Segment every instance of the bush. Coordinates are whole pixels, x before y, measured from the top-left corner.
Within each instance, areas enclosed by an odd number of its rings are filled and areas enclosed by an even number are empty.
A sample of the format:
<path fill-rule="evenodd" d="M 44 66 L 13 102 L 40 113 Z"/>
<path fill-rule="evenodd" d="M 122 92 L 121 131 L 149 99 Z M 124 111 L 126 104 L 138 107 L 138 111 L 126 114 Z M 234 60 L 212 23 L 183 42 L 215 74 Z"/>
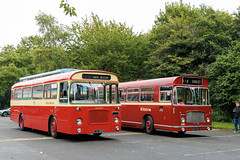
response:
<path fill-rule="evenodd" d="M 221 110 L 221 108 L 214 108 L 213 111 L 212 120 L 216 122 L 232 122 L 232 115 L 229 115 L 229 113 L 224 111 L 225 110 Z"/>

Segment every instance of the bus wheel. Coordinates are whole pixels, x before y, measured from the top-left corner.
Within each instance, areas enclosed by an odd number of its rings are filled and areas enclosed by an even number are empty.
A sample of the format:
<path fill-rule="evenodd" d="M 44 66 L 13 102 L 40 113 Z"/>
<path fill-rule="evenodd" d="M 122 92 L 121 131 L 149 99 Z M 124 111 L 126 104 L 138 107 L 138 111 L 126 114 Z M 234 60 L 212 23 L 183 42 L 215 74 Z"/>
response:
<path fill-rule="evenodd" d="M 57 129 L 57 123 L 55 118 L 53 117 L 52 116 L 50 123 L 50 129 L 49 127 L 50 131 L 50 135 L 55 138 L 57 138 L 58 134 Z"/>
<path fill-rule="evenodd" d="M 152 134 L 154 131 L 154 125 L 153 118 L 151 116 L 147 116 L 145 120 L 145 132 L 149 134 Z"/>
<path fill-rule="evenodd" d="M 24 127 L 24 117 L 22 113 L 19 118 L 19 126 L 22 132 L 23 131 L 27 129 Z"/>

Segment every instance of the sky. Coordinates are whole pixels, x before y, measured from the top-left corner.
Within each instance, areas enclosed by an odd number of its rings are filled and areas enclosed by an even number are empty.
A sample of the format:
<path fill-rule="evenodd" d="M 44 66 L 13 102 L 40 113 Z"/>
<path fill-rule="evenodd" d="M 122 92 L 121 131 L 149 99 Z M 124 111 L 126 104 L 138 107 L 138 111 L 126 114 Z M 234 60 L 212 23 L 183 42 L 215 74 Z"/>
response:
<path fill-rule="evenodd" d="M 63 13 L 63 9 L 59 7 L 61 0 L 1 0 L 0 11 L 0 48 L 8 45 L 12 45 L 16 46 L 21 40 L 21 38 L 39 34 L 38 33 L 38 26 L 36 25 L 35 16 L 37 16 L 40 11 L 52 16 L 56 17 L 59 23 L 70 26 L 73 21 L 80 21 L 87 16 L 89 17 L 92 13 L 96 14 L 104 21 L 114 20 L 118 23 L 119 22 L 123 23 L 125 22 L 128 27 L 133 27 L 133 31 L 137 33 L 140 32 L 146 33 L 150 30 L 154 24 L 155 17 L 159 14 L 160 10 L 164 11 L 166 3 L 179 2 L 180 0 L 68 0 L 69 4 L 75 7 L 78 17 L 71 17 Z M 225 11 L 230 13 L 237 12 L 237 9 L 240 5 L 240 1 L 238 0 L 182 0 L 184 4 L 185 3 L 190 3 L 190 5 L 198 8 L 202 4 L 209 6 L 216 10 Z"/>

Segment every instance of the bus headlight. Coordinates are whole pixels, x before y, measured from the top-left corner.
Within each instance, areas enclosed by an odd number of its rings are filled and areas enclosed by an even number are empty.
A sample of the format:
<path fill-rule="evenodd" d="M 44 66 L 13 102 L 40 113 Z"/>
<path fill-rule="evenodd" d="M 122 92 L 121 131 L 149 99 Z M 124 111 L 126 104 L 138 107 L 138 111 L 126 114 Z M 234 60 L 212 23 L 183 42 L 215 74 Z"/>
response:
<path fill-rule="evenodd" d="M 210 118 L 208 116 L 206 119 L 207 122 L 210 122 Z"/>
<path fill-rule="evenodd" d="M 81 125 L 82 123 L 82 119 L 80 118 L 79 117 L 76 121 L 77 125 Z"/>
<path fill-rule="evenodd" d="M 118 123 L 119 122 L 119 118 L 117 117 L 115 117 L 114 120 L 115 123 Z"/>
<path fill-rule="evenodd" d="M 183 123 L 185 123 L 185 118 L 183 116 L 181 119 L 182 124 Z"/>

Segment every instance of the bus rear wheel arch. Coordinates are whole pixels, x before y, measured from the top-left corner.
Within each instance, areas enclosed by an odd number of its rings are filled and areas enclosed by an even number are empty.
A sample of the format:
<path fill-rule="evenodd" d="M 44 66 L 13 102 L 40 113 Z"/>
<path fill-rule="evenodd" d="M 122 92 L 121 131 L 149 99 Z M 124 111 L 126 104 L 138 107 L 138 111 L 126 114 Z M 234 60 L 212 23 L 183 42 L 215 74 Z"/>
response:
<path fill-rule="evenodd" d="M 155 131 L 154 126 L 154 121 L 151 115 L 145 115 L 143 119 L 143 128 L 146 133 L 151 134 Z"/>

